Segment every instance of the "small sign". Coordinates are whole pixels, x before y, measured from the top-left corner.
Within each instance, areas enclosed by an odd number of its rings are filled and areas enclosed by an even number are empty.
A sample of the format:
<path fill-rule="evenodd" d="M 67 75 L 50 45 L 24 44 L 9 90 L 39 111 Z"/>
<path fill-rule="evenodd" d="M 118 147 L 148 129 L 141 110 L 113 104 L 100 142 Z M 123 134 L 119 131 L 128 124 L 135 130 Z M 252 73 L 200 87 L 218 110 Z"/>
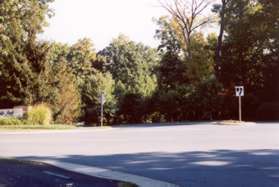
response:
<path fill-rule="evenodd" d="M 24 116 L 24 112 L 22 108 L 15 108 L 13 109 L 1 109 L 0 112 L 0 117 L 11 117 L 22 118 Z"/>
<path fill-rule="evenodd" d="M 103 106 L 105 104 L 106 100 L 104 93 L 102 93 L 100 98 L 100 102 Z"/>
<path fill-rule="evenodd" d="M 236 96 L 239 97 L 243 97 L 244 95 L 244 86 L 236 86 L 235 88 Z"/>

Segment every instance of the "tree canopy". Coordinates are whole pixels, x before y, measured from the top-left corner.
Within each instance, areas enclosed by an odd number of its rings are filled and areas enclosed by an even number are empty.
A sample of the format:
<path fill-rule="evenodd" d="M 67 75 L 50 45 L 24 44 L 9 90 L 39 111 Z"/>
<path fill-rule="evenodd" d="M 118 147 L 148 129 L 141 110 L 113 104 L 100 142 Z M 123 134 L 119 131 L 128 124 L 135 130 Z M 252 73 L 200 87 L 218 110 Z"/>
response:
<path fill-rule="evenodd" d="M 100 96 L 104 93 L 106 100 L 104 111 L 105 123 L 112 124 L 121 123 L 163 122 L 170 121 L 237 119 L 237 105 L 234 89 L 237 85 L 245 85 L 244 110 L 244 120 L 265 120 L 278 119 L 279 115 L 279 54 L 279 0 L 221 0 L 219 4 L 211 5 L 209 0 L 175 0 L 161 1 L 161 6 L 167 12 L 156 20 L 157 28 L 155 36 L 159 43 L 156 49 L 131 40 L 126 35 L 120 35 L 102 50 L 96 51 L 90 38 L 83 38 L 71 44 L 38 40 L 38 34 L 42 33 L 47 24 L 47 19 L 53 17 L 53 11 L 48 7 L 53 0 L 6 0 L 0 2 L 0 108 L 13 107 L 19 105 L 33 105 L 45 103 L 52 109 L 55 123 L 72 123 L 78 121 L 84 121 L 89 124 L 97 125 L 100 120 Z M 217 16 L 219 21 L 215 23 L 219 28 L 218 33 L 208 33 L 206 26 L 213 22 Z"/>

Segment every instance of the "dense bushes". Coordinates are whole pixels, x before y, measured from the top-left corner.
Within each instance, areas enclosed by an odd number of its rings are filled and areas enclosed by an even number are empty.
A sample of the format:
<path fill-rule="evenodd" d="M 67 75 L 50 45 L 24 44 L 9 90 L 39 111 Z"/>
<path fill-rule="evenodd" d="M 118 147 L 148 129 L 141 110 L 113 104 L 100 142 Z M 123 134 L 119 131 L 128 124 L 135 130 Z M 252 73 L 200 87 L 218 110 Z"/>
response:
<path fill-rule="evenodd" d="M 51 123 L 52 119 L 52 113 L 49 107 L 48 107 L 44 104 L 39 104 L 41 105 L 37 105 L 30 108 L 27 113 L 27 117 L 28 123 L 35 125 L 39 125 L 37 124 L 44 125 L 49 125 Z"/>

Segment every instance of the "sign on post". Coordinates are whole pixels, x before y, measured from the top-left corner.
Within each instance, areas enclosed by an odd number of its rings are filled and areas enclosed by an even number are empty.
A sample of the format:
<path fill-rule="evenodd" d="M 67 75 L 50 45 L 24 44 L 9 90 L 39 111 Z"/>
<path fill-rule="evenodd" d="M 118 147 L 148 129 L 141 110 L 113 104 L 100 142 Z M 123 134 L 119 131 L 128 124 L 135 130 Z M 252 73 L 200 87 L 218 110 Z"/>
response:
<path fill-rule="evenodd" d="M 244 97 L 244 92 L 245 94 L 244 87 L 245 86 L 236 86 L 235 88 L 236 96 L 239 97 L 239 120 L 241 123 L 242 119 L 242 102 L 241 98 Z"/>
<path fill-rule="evenodd" d="M 235 88 L 237 98 L 238 97 L 243 97 L 244 95 L 244 86 L 236 86 Z"/>
<path fill-rule="evenodd" d="M 106 100 L 104 93 L 102 93 L 100 98 L 100 102 L 103 106 L 105 104 Z"/>

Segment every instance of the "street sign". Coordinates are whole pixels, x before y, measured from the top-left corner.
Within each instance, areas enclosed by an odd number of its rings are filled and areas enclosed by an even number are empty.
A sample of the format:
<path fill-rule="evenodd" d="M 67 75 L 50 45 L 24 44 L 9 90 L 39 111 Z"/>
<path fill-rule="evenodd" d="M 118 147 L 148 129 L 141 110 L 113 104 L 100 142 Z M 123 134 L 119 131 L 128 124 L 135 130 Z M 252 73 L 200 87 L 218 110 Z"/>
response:
<path fill-rule="evenodd" d="M 236 96 L 239 97 L 239 120 L 241 123 L 242 119 L 242 102 L 241 97 L 244 97 L 244 86 L 236 86 L 235 88 Z"/>
<path fill-rule="evenodd" d="M 244 95 L 244 86 L 236 86 L 235 88 L 236 96 L 239 97 L 243 97 Z"/>
<path fill-rule="evenodd" d="M 105 104 L 106 100 L 104 93 L 102 93 L 100 97 L 100 102 L 103 106 Z"/>

